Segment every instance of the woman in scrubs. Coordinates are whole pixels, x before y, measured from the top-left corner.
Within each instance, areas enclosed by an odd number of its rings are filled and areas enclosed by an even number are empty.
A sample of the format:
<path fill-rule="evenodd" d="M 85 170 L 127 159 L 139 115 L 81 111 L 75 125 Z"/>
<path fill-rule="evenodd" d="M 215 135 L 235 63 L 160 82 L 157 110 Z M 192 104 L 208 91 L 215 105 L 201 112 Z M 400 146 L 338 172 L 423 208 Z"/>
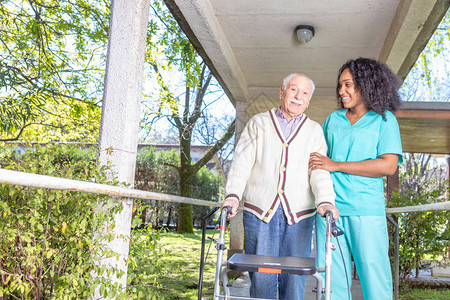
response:
<path fill-rule="evenodd" d="M 324 134 L 328 145 L 328 157 L 312 152 L 310 159 L 310 169 L 327 169 L 331 174 L 336 194 L 336 208 L 341 212 L 336 224 L 345 234 L 338 237 L 343 259 L 339 253 L 333 254 L 331 283 L 332 299 L 342 300 L 352 298 L 348 294 L 351 283 L 351 257 L 353 257 L 365 300 L 374 300 L 392 299 L 392 277 L 388 252 L 389 242 L 388 238 L 383 181 L 383 176 L 394 174 L 398 166 L 402 161 L 402 149 L 398 124 L 393 112 L 397 111 L 401 103 L 398 92 L 401 80 L 384 63 L 366 58 L 346 61 L 339 71 L 337 89 L 338 102 L 341 109 L 330 114 L 323 125 Z M 325 220 L 317 214 L 316 221 L 318 266 L 325 266 L 325 248 L 319 245 L 325 245 Z"/>

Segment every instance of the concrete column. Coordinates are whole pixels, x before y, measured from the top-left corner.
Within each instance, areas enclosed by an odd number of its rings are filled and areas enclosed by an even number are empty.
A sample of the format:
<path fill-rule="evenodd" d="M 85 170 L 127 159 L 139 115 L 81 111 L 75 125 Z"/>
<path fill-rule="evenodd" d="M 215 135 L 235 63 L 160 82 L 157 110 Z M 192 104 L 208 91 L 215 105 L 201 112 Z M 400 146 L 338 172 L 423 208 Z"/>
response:
<path fill-rule="evenodd" d="M 244 253 L 244 238 L 243 215 L 243 211 L 244 210 L 240 209 L 237 215 L 231 219 L 230 224 L 230 248 L 228 251 L 228 258 L 235 253 Z M 248 102 L 236 102 L 236 118 L 235 141 L 235 145 L 236 145 L 243 130 L 247 122 L 247 118 Z M 241 209 L 243 206 L 243 202 L 241 202 Z"/>
<path fill-rule="evenodd" d="M 133 187 L 134 181 L 138 136 L 138 130 L 140 114 L 140 104 L 142 97 L 142 91 L 147 29 L 149 14 L 149 0 L 111 0 L 111 14 L 105 76 L 99 144 L 100 150 L 99 161 L 101 165 L 111 164 L 113 174 L 119 182 L 129 184 L 129 187 Z M 108 259 L 102 259 L 100 263 L 105 265 L 118 267 L 125 274 L 120 278 L 109 278 L 113 282 L 118 282 L 125 289 L 127 280 L 127 267 L 126 262 L 129 252 L 129 241 L 133 200 L 124 198 L 116 198 L 115 201 L 123 201 L 123 211 L 114 215 L 115 223 L 115 237 L 113 241 L 105 245 L 120 255 L 118 261 L 115 257 Z M 95 299 L 101 298 L 97 293 Z"/>

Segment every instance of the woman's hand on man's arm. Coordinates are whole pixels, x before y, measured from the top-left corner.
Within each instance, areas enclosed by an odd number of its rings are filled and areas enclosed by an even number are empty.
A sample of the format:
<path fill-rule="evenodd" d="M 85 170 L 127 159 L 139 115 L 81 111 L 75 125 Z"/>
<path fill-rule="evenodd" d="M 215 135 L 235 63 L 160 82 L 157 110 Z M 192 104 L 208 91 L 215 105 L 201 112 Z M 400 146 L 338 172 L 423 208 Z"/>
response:
<path fill-rule="evenodd" d="M 326 156 L 316 152 L 310 154 L 309 168 L 312 170 L 321 169 L 331 172 L 341 172 L 349 174 L 370 177 L 380 177 L 394 174 L 397 168 L 398 160 L 398 154 L 384 154 L 375 159 L 352 162 L 337 162 L 332 160 Z"/>

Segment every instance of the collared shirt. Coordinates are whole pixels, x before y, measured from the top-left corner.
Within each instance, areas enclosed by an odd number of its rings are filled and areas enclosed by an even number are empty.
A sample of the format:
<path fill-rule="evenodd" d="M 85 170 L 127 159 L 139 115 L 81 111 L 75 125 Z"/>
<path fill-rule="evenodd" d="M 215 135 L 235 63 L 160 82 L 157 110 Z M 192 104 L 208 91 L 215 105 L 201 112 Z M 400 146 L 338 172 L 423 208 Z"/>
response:
<path fill-rule="evenodd" d="M 285 138 L 287 139 L 291 134 L 296 127 L 296 125 L 300 122 L 303 117 L 303 114 L 301 114 L 297 117 L 288 122 L 288 120 L 285 116 L 281 110 L 281 106 L 279 106 L 275 113 L 276 116 L 279 122 L 279 124 L 283 132 Z"/>

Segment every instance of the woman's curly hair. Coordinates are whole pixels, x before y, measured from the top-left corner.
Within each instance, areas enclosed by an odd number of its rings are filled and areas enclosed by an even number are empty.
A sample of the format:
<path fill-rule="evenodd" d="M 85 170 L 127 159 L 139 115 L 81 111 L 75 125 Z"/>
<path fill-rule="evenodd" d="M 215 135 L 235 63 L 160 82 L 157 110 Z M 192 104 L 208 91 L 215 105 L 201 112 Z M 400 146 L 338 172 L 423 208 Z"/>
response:
<path fill-rule="evenodd" d="M 355 86 L 355 89 L 361 92 L 364 102 L 368 108 L 381 115 L 385 118 L 385 111 L 388 110 L 394 113 L 399 109 L 401 102 L 398 92 L 401 82 L 398 76 L 385 64 L 379 61 L 372 59 L 359 57 L 355 60 L 349 60 L 340 68 L 338 76 L 338 82 L 336 90 L 339 106 L 344 109 L 342 98 L 339 93 L 340 87 L 339 79 L 342 73 L 345 69 L 349 69 L 352 75 Z"/>

